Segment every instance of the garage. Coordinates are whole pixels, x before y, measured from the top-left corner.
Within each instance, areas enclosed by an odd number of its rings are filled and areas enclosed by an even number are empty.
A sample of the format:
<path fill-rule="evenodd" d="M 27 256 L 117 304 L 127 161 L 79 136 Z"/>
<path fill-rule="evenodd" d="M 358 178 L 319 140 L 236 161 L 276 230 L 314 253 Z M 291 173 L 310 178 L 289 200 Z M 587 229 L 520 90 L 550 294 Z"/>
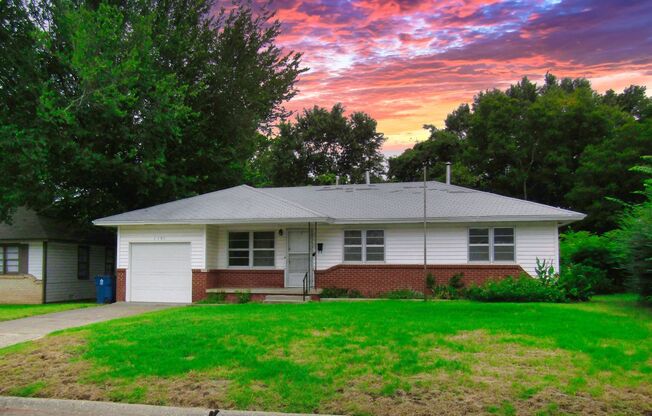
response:
<path fill-rule="evenodd" d="M 191 303 L 192 299 L 192 283 L 191 252 L 190 243 L 131 243 L 130 248 L 130 266 L 128 275 L 129 287 L 128 300 L 135 302 Z"/>

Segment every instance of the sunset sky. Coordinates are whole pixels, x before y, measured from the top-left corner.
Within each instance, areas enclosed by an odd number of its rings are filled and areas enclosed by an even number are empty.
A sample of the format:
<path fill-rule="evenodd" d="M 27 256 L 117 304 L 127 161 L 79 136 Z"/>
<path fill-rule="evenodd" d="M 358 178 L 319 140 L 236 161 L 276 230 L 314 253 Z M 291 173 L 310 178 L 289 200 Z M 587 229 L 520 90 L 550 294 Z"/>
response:
<path fill-rule="evenodd" d="M 452 0 L 434 1 L 407 0 L 389 1 L 376 0 L 322 1 L 274 0 L 271 5 L 283 25 L 283 33 L 279 40 L 283 47 L 305 53 L 303 63 L 311 69 L 300 77 L 298 96 L 289 103 L 290 108 L 296 110 L 316 104 L 329 107 L 341 101 L 349 111 L 366 111 L 379 121 L 379 130 L 389 136 L 383 152 L 394 155 L 427 136 L 421 125 L 429 123 L 442 127 L 445 116 L 462 102 L 469 102 L 478 91 L 494 87 L 503 88 L 525 75 L 540 83 L 547 70 L 558 76 L 587 77 L 600 92 L 610 88 L 621 90 L 632 83 L 652 87 L 652 1 L 591 1 L 587 0 L 517 1 Z"/>

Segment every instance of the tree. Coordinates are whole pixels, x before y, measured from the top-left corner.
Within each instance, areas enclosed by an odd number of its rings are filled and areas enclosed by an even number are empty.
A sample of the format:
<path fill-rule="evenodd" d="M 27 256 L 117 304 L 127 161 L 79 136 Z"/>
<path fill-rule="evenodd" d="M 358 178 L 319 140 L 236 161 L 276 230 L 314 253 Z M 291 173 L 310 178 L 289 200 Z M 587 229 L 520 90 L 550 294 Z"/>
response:
<path fill-rule="evenodd" d="M 64 2 L 43 2 L 34 5 L 45 22 L 30 35 L 46 51 L 43 60 L 48 74 L 34 82 L 34 89 L 40 92 L 32 123 L 37 131 L 33 134 L 45 141 L 36 166 L 45 166 L 40 185 L 32 190 L 41 196 L 35 207 L 66 217 L 75 216 L 81 223 L 102 216 L 242 183 L 260 142 L 260 132 L 270 128 L 273 121 L 288 114 L 282 104 L 296 93 L 294 83 L 300 71 L 300 54 L 281 51 L 274 43 L 281 25 L 265 7 L 255 13 L 246 2 L 212 16 L 213 0 L 169 1 L 155 0 Z M 18 127 L 5 134 L 15 140 L 23 133 Z"/>
<path fill-rule="evenodd" d="M 484 91 L 475 96 L 471 106 L 461 105 L 447 117 L 445 130 L 432 129 L 430 138 L 390 160 L 389 176 L 393 180 L 418 180 L 424 164 L 431 166 L 433 177 L 443 178 L 443 163 L 447 159 L 453 162 L 455 182 L 506 195 L 577 210 L 589 214 L 579 227 L 601 232 L 615 228 L 621 207 L 612 198 L 617 198 L 630 203 L 641 202 L 635 191 L 641 178 L 639 174 L 628 170 L 647 149 L 652 148 L 652 133 L 649 122 L 652 106 L 644 87 L 630 86 L 620 94 L 610 91 L 602 95 L 594 91 L 586 79 L 559 79 L 551 74 L 546 74 L 544 86 L 537 86 L 526 78 L 504 90 Z M 455 152 L 447 151 L 446 143 L 455 143 Z"/>
<path fill-rule="evenodd" d="M 620 221 L 620 229 L 617 235 L 624 249 L 627 268 L 631 274 L 635 288 L 641 296 L 642 301 L 652 304 L 652 178 L 652 156 L 644 156 L 645 165 L 634 167 L 633 171 L 646 175 L 644 183 L 644 190 L 641 192 L 645 199 L 639 204 L 629 207 L 625 212 Z"/>
<path fill-rule="evenodd" d="M 409 181 L 423 181 L 423 167 L 427 166 L 427 179 L 445 181 L 446 163 L 451 161 L 451 169 L 455 184 L 470 186 L 476 185 L 476 179 L 460 161 L 464 145 L 464 141 L 456 134 L 447 130 L 439 130 L 431 125 L 423 126 L 431 132 L 428 139 L 415 145 L 412 149 L 408 149 L 400 155 L 389 159 L 388 179 L 392 180 Z"/>
<path fill-rule="evenodd" d="M 338 174 L 343 182 L 359 183 L 363 181 L 366 171 L 377 177 L 383 174 L 383 157 L 380 150 L 385 140 L 384 135 L 376 131 L 377 124 L 375 120 L 365 113 L 355 112 L 348 117 L 344 115 L 345 109 L 341 104 L 336 104 L 329 110 L 317 106 L 303 111 L 294 121 L 280 124 L 278 136 L 271 141 L 270 148 L 266 156 L 268 173 L 271 183 L 277 186 L 291 186 L 324 183 L 331 183 Z"/>

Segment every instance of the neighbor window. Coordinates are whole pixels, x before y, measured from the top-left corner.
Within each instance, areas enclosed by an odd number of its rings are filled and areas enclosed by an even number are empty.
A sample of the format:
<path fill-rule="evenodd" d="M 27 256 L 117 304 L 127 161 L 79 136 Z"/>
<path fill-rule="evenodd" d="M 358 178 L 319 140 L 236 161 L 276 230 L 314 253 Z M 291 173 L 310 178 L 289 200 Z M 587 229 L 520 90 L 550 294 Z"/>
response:
<path fill-rule="evenodd" d="M 77 276 L 79 280 L 88 280 L 90 275 L 90 263 L 89 259 L 90 255 L 90 251 L 88 246 L 78 246 L 78 272 Z"/>
<path fill-rule="evenodd" d="M 0 246 L 0 273 L 5 274 L 20 273 L 20 247 L 13 245 L 11 246 Z"/>
<path fill-rule="evenodd" d="M 514 234 L 514 228 L 476 228 L 474 229 L 469 229 L 469 261 L 515 261 Z"/>
<path fill-rule="evenodd" d="M 105 273 L 108 274 L 113 275 L 115 272 L 115 249 L 112 247 L 106 247 L 105 252 Z"/>
<path fill-rule="evenodd" d="M 364 262 L 384 261 L 384 230 L 344 230 L 344 261 L 349 262 Z"/>
<path fill-rule="evenodd" d="M 273 267 L 275 264 L 275 231 L 265 231 L 263 232 L 229 232 L 229 266 L 258 267 Z"/>

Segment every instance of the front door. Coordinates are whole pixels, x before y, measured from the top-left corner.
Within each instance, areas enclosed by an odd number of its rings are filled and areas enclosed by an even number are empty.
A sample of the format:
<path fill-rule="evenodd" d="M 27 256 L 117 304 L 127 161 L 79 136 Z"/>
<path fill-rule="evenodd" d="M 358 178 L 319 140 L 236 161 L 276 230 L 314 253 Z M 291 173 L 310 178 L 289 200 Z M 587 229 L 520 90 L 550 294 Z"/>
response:
<path fill-rule="evenodd" d="M 304 277 L 309 270 L 309 234 L 307 230 L 288 230 L 288 250 L 286 280 L 286 287 L 303 287 L 303 281 Z"/>

